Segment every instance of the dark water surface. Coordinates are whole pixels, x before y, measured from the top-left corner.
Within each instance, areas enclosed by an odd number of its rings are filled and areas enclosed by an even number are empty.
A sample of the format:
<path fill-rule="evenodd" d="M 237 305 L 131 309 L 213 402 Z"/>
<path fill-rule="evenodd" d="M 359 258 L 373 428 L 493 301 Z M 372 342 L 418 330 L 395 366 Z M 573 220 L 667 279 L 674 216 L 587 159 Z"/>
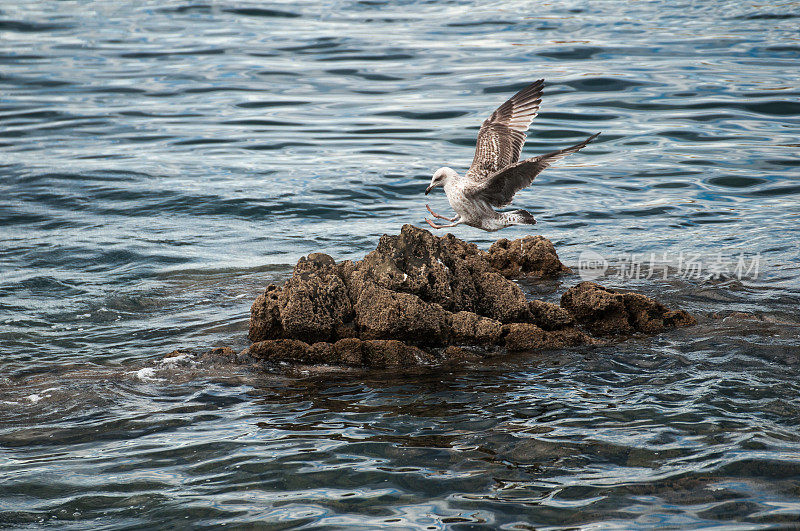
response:
<path fill-rule="evenodd" d="M 251 4 L 220 2 L 0 1 L 0 526 L 108 529 L 187 526 L 466 529 L 780 527 L 800 522 L 800 277 L 798 245 L 800 214 L 800 2 L 494 2 L 354 1 Z M 541 76 L 549 83 L 524 154 L 530 156 L 569 145 L 601 130 L 599 141 L 541 175 L 514 203 L 539 219 L 535 231 L 553 240 L 563 259 L 572 266 L 587 248 L 610 257 L 636 252 L 760 257 L 756 279 L 654 278 L 603 283 L 642 290 L 702 316 L 695 328 L 592 350 L 507 357 L 490 364 L 405 377 L 383 374 L 248 373 L 239 368 L 161 358 L 174 348 L 245 347 L 249 304 L 267 283 L 284 280 L 298 256 L 321 250 L 339 259 L 361 257 L 384 234 L 423 220 L 427 180 L 439 165 L 467 168 L 479 122 L 511 93 Z M 460 226 L 453 232 L 486 248 L 497 237 L 522 237 L 528 230 L 516 227 L 495 235 Z M 552 298 L 580 279 L 574 275 L 544 289 Z M 434 210 L 449 211 L 440 190 L 429 200 Z"/>

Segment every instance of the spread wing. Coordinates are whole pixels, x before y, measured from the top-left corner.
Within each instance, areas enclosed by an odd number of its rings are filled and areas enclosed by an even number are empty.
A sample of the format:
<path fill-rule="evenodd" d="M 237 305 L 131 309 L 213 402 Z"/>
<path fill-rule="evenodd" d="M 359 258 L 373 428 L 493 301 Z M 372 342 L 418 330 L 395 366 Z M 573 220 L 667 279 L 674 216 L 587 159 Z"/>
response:
<path fill-rule="evenodd" d="M 564 149 L 521 161 L 493 173 L 481 181 L 477 182 L 464 192 L 470 197 L 483 200 L 495 207 L 502 207 L 508 205 L 518 191 L 530 185 L 538 174 L 555 162 L 581 149 L 596 138 L 601 133 L 598 133 L 573 146 Z"/>
<path fill-rule="evenodd" d="M 478 182 L 482 179 L 518 161 L 526 137 L 525 132 L 538 113 L 544 80 L 540 79 L 520 91 L 509 99 L 494 111 L 490 117 L 484 121 L 478 134 L 474 158 L 468 173 Z"/>

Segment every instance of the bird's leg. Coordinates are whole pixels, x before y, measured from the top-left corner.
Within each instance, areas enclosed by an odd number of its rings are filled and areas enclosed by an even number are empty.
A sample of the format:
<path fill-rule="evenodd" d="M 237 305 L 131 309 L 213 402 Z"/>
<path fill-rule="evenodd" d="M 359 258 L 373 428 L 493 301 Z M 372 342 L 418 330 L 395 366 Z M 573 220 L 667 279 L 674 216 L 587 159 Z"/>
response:
<path fill-rule="evenodd" d="M 458 217 L 459 216 L 457 216 L 453 218 L 448 218 L 432 211 L 432 210 L 428 204 L 426 204 L 426 207 L 429 212 L 436 218 L 443 219 L 448 221 L 455 222 Z"/>
<path fill-rule="evenodd" d="M 450 224 L 444 225 L 437 225 L 430 220 L 426 218 L 425 217 L 425 221 L 433 228 L 436 229 L 440 229 L 457 226 L 462 222 L 460 221 L 455 221 L 458 218 L 453 218 L 455 222 Z M 449 218 L 445 218 L 443 219 L 447 219 Z"/>

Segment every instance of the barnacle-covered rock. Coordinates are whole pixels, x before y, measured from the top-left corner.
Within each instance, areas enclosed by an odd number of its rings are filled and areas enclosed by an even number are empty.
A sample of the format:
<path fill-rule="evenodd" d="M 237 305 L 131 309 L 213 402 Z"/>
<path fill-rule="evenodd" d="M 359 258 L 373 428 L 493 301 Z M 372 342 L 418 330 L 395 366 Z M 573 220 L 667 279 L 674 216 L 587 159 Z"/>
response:
<path fill-rule="evenodd" d="M 593 334 L 600 336 L 627 334 L 635 332 L 657 333 L 669 328 L 696 324 L 696 320 L 684 310 L 671 310 L 659 302 L 641 294 L 610 289 L 591 282 L 583 282 L 565 291 L 560 304 Z"/>
<path fill-rule="evenodd" d="M 645 295 L 608 289 L 588 281 L 566 290 L 559 305 L 539 300 L 530 300 L 512 277 L 549 279 L 570 271 L 560 261 L 551 242 L 538 235 L 515 240 L 499 240 L 486 252 L 449 234 L 441 238 L 412 225 L 405 225 L 397 236 L 382 236 L 376 249 L 360 261 L 335 262 L 330 256 L 318 253 L 299 259 L 291 278 L 281 286 L 270 285 L 252 304 L 249 337 L 254 343 L 237 357 L 277 362 L 399 369 L 442 363 L 468 362 L 501 351 L 541 351 L 599 343 L 593 336 L 615 337 L 637 332 L 656 333 L 669 328 L 694 324 L 694 318 L 683 310 L 671 310 Z"/>

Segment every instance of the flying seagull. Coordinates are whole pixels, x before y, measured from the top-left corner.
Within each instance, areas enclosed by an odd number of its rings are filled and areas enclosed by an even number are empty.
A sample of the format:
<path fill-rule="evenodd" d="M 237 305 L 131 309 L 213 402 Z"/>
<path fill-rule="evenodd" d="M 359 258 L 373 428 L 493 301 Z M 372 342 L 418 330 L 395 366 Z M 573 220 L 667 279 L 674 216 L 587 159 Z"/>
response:
<path fill-rule="evenodd" d="M 447 228 L 463 224 L 489 231 L 495 231 L 512 225 L 535 224 L 536 220 L 529 212 L 522 210 L 499 213 L 492 208 L 509 205 L 518 191 L 530 185 L 538 174 L 555 162 L 583 148 L 601 133 L 596 134 L 573 146 L 521 161 L 519 159 L 529 125 L 538 113 L 544 80 L 540 79 L 518 92 L 499 107 L 483 123 L 478 134 L 474 158 L 468 171 L 462 176 L 449 167 L 438 168 L 424 194 L 437 187 L 443 187 L 450 205 L 457 215 L 451 219 L 432 211 L 429 205 L 425 206 L 434 217 L 452 222 L 445 225 L 438 225 L 426 218 L 426 222 L 435 229 Z"/>

